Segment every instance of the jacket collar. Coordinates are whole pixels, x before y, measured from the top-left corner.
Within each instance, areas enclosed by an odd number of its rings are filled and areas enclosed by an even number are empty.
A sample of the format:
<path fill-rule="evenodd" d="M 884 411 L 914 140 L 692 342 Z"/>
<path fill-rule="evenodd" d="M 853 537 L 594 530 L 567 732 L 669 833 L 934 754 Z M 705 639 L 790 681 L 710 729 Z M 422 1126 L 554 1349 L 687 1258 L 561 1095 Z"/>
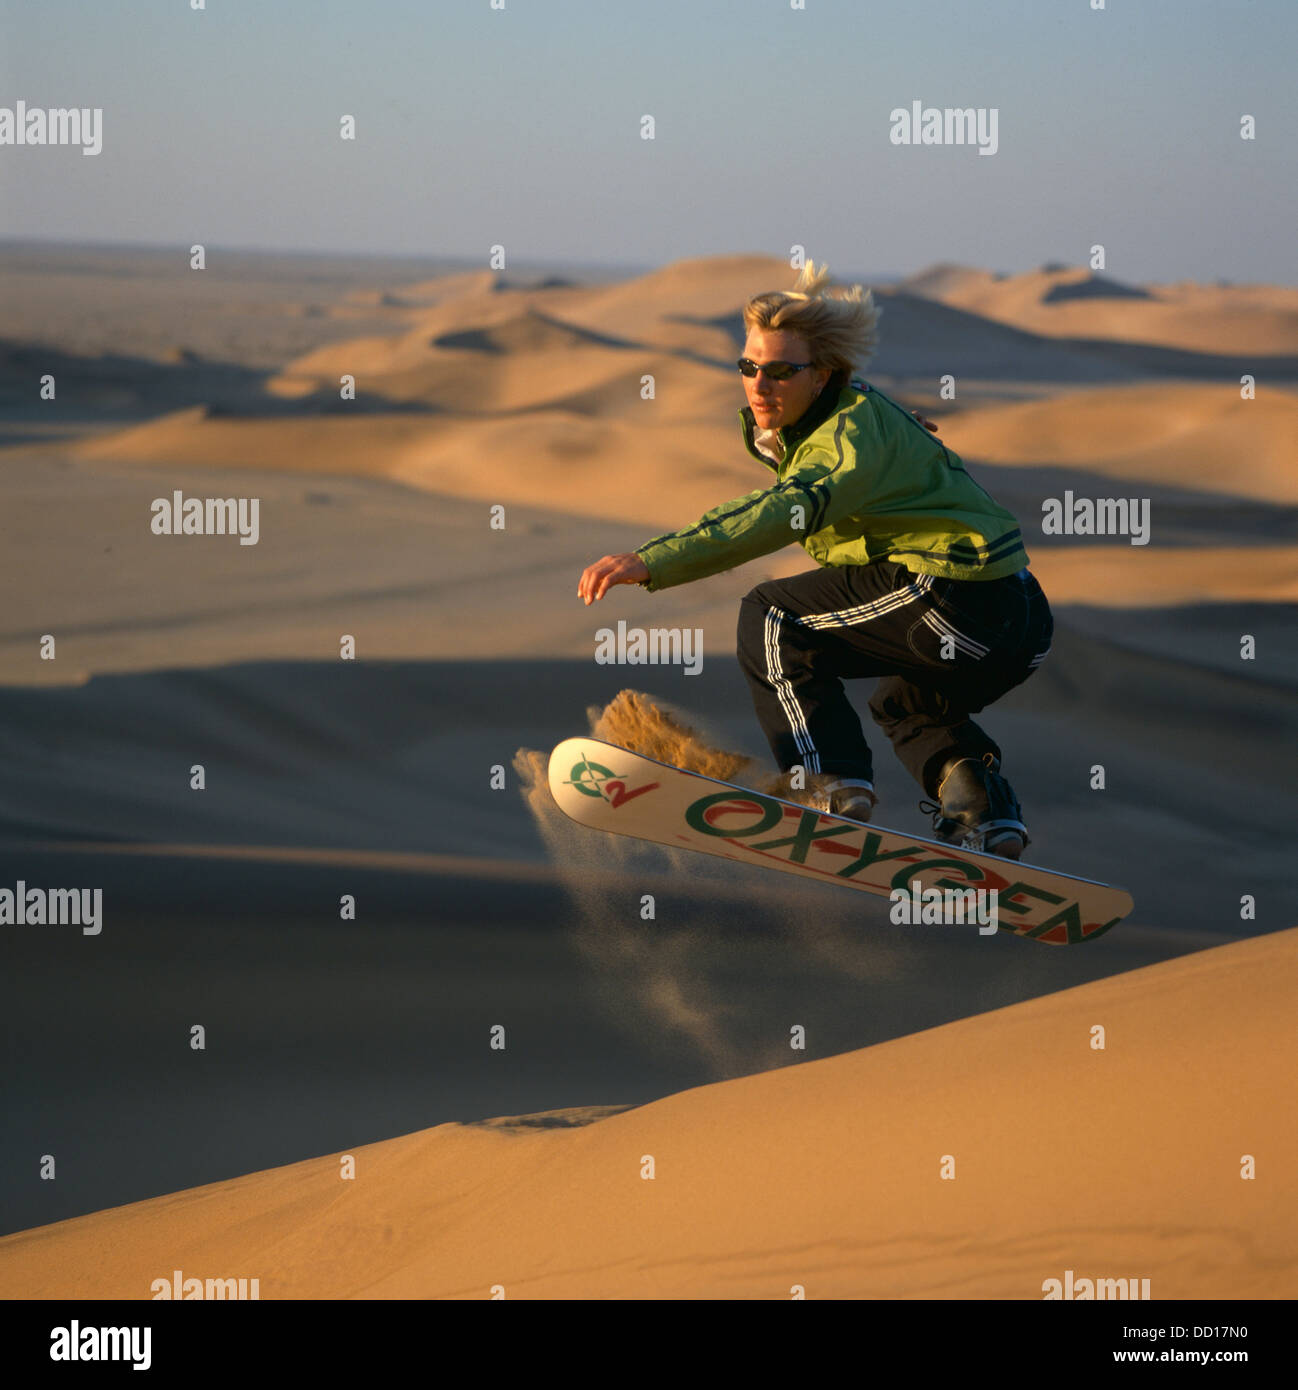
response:
<path fill-rule="evenodd" d="M 786 460 L 801 442 L 823 424 L 837 409 L 839 396 L 850 378 L 850 373 L 840 370 L 832 373 L 824 388 L 800 418 L 791 425 L 778 430 L 778 434 L 784 444 Z M 756 427 L 755 416 L 750 406 L 745 405 L 739 411 L 745 444 L 751 455 L 770 465 L 772 461 L 756 449 L 754 442 Z"/>

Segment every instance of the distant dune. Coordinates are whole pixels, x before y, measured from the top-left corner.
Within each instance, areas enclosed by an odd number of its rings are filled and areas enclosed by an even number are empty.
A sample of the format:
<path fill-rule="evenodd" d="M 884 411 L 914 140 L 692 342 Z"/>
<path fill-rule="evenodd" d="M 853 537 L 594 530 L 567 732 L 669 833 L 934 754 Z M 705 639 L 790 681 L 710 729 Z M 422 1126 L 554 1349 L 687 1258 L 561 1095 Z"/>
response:
<path fill-rule="evenodd" d="M 789 267 L 765 257 L 730 256 L 680 262 L 623 283 L 590 286 L 511 281 L 474 271 L 392 292 L 405 309 L 397 332 L 330 343 L 283 365 L 244 406 L 166 408 L 164 395 L 154 419 L 93 437 L 73 449 L 85 461 L 342 474 L 392 479 L 434 493 L 618 521 L 642 520 L 654 533 L 686 524 L 707 508 L 761 485 L 765 474 L 740 448 L 736 413 L 743 399 L 732 364 L 743 334 L 739 311 L 755 287 L 791 283 Z M 1298 396 L 1263 384 L 1255 401 L 1240 401 L 1237 383 L 1195 384 L 1151 378 L 1138 362 L 1074 341 L 1052 314 L 1084 314 L 1097 339 L 1107 332 L 1095 315 L 1163 310 L 1171 302 L 1105 292 L 1100 281 L 1069 270 L 998 279 L 985 272 L 939 267 L 898 288 L 881 290 L 883 345 L 876 365 L 885 377 L 936 383 L 941 373 L 984 386 L 947 416 L 941 399 L 925 403 L 953 447 L 971 458 L 999 464 L 1079 464 L 1099 475 L 1288 502 L 1297 496 L 1291 442 L 1298 434 Z M 1213 290 L 1211 315 L 1230 312 L 1238 331 L 1224 334 L 1204 328 L 1176 339 L 1182 348 L 1288 350 L 1298 343 L 1268 330 L 1248 293 L 1229 311 L 1231 290 Z M 1039 399 L 1006 403 L 986 391 L 988 384 L 1069 383 Z M 1160 342 L 1129 317 L 1120 339 Z M 1176 313 L 1202 314 L 1202 303 L 1185 290 Z M 339 397 L 344 378 L 355 380 L 355 402 Z"/>
<path fill-rule="evenodd" d="M 1166 384 L 1082 392 L 1063 392 L 1043 401 L 981 408 L 963 412 L 943 424 L 943 438 L 964 457 L 999 464 L 1043 463 L 1081 465 L 1104 478 L 1123 483 L 1128 494 L 1142 483 L 1165 483 L 1204 491 L 1288 503 L 1298 501 L 1298 472 L 1293 441 L 1298 440 L 1298 394 L 1262 389 L 1254 400 L 1241 399 L 1239 385 Z"/>
<path fill-rule="evenodd" d="M 900 288 L 1042 336 L 1156 344 L 1205 353 L 1243 353 L 1290 356 L 1298 354 L 1298 289 L 1272 286 L 1209 286 L 1190 283 L 1139 287 L 1077 267 L 1038 270 L 1007 277 L 968 267 L 945 265 L 931 268 L 902 282 Z"/>

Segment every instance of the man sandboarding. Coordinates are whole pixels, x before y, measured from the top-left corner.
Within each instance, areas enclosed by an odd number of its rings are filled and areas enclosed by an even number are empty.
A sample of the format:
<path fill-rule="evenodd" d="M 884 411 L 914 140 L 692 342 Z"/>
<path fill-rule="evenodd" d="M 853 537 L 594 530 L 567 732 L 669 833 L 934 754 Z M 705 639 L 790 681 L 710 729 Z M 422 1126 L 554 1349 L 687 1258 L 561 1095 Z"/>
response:
<path fill-rule="evenodd" d="M 1031 676 L 1048 652 L 1054 624 L 1046 598 L 1031 572 L 1017 521 L 970 478 L 961 461 L 928 428 L 858 374 L 876 347 L 879 310 L 861 286 L 833 298 L 825 290 L 829 272 L 808 262 L 792 290 L 758 294 L 743 310 L 747 336 L 739 366 L 749 404 L 740 413 L 744 447 L 775 476 L 770 486 L 714 508 L 692 525 L 644 543 L 633 554 L 607 555 L 583 570 L 577 593 L 589 606 L 615 584 L 635 583 L 652 593 L 730 569 L 798 540 L 820 568 L 788 579 L 760 584 L 742 599 L 737 651 L 763 729 L 781 772 L 817 775 L 829 813 L 868 823 L 875 805 L 872 754 L 841 681 L 880 677 L 869 711 L 928 798 L 937 840 L 1018 860 L 1029 839 L 1017 798 L 1000 771 L 1001 749 L 970 717 Z"/>

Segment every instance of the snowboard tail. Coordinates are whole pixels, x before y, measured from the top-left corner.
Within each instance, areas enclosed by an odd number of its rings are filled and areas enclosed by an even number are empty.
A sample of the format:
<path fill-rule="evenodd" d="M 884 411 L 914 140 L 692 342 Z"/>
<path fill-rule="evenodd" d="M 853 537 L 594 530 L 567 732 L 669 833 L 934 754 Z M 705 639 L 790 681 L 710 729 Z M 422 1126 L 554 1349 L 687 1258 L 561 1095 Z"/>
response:
<path fill-rule="evenodd" d="M 1103 935 L 1132 911 L 1132 897 L 1120 888 L 847 819 L 666 764 L 595 738 L 572 738 L 557 744 L 549 760 L 548 781 L 556 803 L 569 818 L 588 827 L 839 884 L 900 902 L 903 893 L 918 913 L 922 899 L 945 895 L 947 903 L 971 889 L 995 894 L 998 929 L 1049 944 L 1077 944 Z"/>

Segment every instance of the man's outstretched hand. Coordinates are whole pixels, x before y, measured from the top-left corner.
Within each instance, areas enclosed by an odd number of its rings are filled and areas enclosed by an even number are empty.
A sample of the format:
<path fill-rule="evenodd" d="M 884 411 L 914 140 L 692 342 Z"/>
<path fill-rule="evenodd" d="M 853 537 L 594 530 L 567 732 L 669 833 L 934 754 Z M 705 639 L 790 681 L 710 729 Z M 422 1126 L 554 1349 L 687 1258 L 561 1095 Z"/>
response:
<path fill-rule="evenodd" d="M 579 582 L 578 595 L 588 606 L 593 602 L 602 599 L 611 586 L 619 584 L 637 584 L 649 579 L 649 571 L 639 556 L 633 553 L 624 553 L 617 555 L 607 555 L 584 570 Z M 916 411 L 911 411 L 915 419 L 929 431 L 936 433 L 938 427 Z"/>
<path fill-rule="evenodd" d="M 607 555 L 585 568 L 579 582 L 578 594 L 587 605 L 602 598 L 610 586 L 618 584 L 637 584 L 649 578 L 649 571 L 641 558 L 632 552 L 611 556 Z"/>

